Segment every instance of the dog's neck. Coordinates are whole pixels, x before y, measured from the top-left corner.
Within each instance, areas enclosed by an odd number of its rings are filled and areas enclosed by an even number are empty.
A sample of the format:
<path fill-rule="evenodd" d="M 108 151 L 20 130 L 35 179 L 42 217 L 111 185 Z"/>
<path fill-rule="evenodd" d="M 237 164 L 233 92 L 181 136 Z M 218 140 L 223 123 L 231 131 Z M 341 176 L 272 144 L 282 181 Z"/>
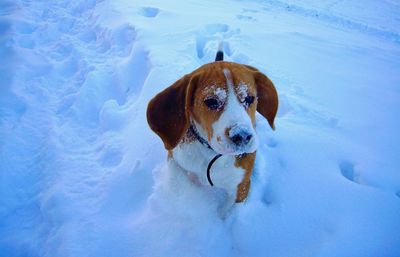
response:
<path fill-rule="evenodd" d="M 185 135 L 177 147 L 174 148 L 171 153 L 171 157 L 184 169 L 190 172 L 201 174 L 199 169 L 199 172 L 194 172 L 202 166 L 208 164 L 214 156 L 218 154 L 210 145 L 206 139 L 200 136 L 196 128 L 191 125 L 187 131 Z M 233 156 L 226 156 L 227 159 L 235 157 Z M 204 176 L 206 171 L 204 168 Z"/>
<path fill-rule="evenodd" d="M 207 140 L 202 137 L 201 137 L 196 128 L 195 125 L 191 124 L 189 128 L 186 136 L 193 137 L 198 141 L 204 146 L 211 150 L 213 150 L 215 152 L 214 150 L 207 141 Z"/>
<path fill-rule="evenodd" d="M 200 137 L 193 128 L 188 130 L 185 136 L 178 146 L 174 148 L 170 154 L 169 161 L 173 162 L 177 165 L 182 168 L 184 174 L 194 183 L 202 187 L 205 186 L 210 186 L 206 173 L 209 162 L 214 158 L 217 153 L 210 147 L 208 142 L 204 144 L 205 139 Z M 218 159 L 212 166 L 210 174 L 215 188 L 224 189 L 231 202 L 237 200 L 238 191 L 238 187 L 247 177 L 247 171 L 240 165 L 243 160 L 248 158 L 253 154 L 249 154 L 245 157 L 229 155 L 225 155 Z"/>

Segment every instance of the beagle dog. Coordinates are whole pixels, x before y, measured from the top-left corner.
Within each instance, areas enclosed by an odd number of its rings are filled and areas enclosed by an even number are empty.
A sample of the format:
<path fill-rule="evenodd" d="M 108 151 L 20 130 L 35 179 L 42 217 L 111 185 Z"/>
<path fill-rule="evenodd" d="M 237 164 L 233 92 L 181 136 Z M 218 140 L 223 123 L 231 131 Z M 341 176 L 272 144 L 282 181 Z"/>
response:
<path fill-rule="evenodd" d="M 161 138 L 168 153 L 169 169 L 178 169 L 186 176 L 193 185 L 203 189 L 212 185 L 223 189 L 231 203 L 242 202 L 247 198 L 250 187 L 250 181 L 255 159 L 258 140 L 255 128 L 255 115 L 256 111 L 266 118 L 270 126 L 274 130 L 274 121 L 278 107 L 278 97 L 277 92 L 271 80 L 257 69 L 247 65 L 223 61 L 223 52 L 219 50 L 216 57 L 216 61 L 202 66 L 191 73 L 186 75 L 158 94 L 149 102 L 147 110 L 147 118 L 150 128 Z M 215 162 L 211 170 L 207 181 L 207 167 L 209 168 Z M 221 156 L 220 160 L 215 160 Z"/>

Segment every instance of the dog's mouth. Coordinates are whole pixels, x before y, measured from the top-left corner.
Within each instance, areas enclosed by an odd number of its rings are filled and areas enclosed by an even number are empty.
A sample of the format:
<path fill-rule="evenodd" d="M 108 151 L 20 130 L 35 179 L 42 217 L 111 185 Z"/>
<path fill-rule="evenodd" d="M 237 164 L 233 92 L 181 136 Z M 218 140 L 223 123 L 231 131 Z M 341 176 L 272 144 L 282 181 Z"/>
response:
<path fill-rule="evenodd" d="M 251 153 L 255 152 L 258 146 L 258 141 L 256 137 L 252 137 L 246 144 L 237 144 L 231 143 L 227 140 L 224 142 L 212 143 L 214 142 L 209 142 L 210 145 L 215 152 L 219 154 L 226 155 L 234 156 Z"/>
<path fill-rule="evenodd" d="M 231 148 L 225 149 L 221 151 L 215 151 L 218 153 L 223 155 L 227 155 L 234 156 L 246 154 L 255 152 L 257 150 L 253 147 L 240 147 L 238 148 Z"/>

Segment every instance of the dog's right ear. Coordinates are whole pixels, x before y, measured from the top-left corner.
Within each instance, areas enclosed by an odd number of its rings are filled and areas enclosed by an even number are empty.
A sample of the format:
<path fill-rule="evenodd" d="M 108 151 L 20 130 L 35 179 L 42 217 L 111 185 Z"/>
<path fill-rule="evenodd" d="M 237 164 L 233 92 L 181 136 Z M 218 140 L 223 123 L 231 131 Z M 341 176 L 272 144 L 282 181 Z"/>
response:
<path fill-rule="evenodd" d="M 257 111 L 266 118 L 269 124 L 274 131 L 275 129 L 274 121 L 277 113 L 279 101 L 277 92 L 275 87 L 271 80 L 264 74 L 257 69 L 253 67 L 248 65 L 243 65 L 253 74 L 257 88 L 257 96 L 258 100 Z"/>
<path fill-rule="evenodd" d="M 179 143 L 189 127 L 190 120 L 189 113 L 193 89 L 194 90 L 194 79 L 190 73 L 177 81 L 175 83 L 158 94 L 149 102 L 147 110 L 147 121 L 151 128 L 162 140 L 166 149 L 171 150 Z"/>

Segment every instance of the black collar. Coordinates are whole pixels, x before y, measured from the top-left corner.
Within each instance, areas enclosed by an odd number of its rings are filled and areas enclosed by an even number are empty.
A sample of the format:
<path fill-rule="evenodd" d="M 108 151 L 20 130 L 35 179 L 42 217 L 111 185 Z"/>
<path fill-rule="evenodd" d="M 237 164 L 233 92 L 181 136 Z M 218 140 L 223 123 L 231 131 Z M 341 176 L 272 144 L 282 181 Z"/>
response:
<path fill-rule="evenodd" d="M 190 125 L 189 129 L 189 133 L 193 135 L 202 145 L 215 152 L 209 144 L 204 138 L 200 136 L 195 126 L 194 125 Z M 209 163 L 206 171 L 207 179 L 210 185 L 212 186 L 214 185 L 211 179 L 210 170 L 213 164 L 216 160 L 222 156 L 222 154 L 217 154 Z"/>
<path fill-rule="evenodd" d="M 201 144 L 214 151 L 214 150 L 204 138 L 200 136 L 195 126 L 194 125 L 190 125 L 189 130 L 189 131 Z"/>

